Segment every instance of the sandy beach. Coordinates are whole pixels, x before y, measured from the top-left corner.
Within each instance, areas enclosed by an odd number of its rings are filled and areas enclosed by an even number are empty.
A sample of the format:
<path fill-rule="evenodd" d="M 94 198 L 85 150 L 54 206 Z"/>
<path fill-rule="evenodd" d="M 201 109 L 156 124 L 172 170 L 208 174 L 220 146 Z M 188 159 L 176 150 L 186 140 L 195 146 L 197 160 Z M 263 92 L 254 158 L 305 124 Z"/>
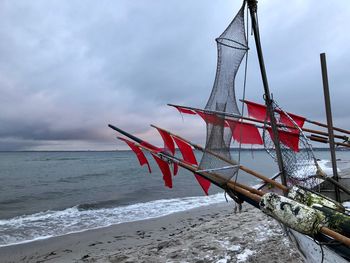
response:
<path fill-rule="evenodd" d="M 248 205 L 244 205 L 241 213 L 234 213 L 234 204 L 230 202 L 185 211 L 158 218 L 115 225 L 108 227 L 41 240 L 28 243 L 0 248 L 0 254 L 1 262 L 135 262 L 220 262 L 303 262 L 294 246 L 283 233 L 281 229 L 274 220 L 264 215 L 258 210 Z"/>

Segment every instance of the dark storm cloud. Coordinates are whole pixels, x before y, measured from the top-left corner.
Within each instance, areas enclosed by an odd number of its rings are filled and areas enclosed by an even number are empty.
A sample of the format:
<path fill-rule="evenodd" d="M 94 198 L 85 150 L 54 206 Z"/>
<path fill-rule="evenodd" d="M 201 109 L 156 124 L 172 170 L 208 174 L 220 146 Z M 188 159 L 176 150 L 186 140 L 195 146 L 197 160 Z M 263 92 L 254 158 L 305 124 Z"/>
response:
<path fill-rule="evenodd" d="M 152 132 L 148 125 L 154 123 L 178 130 L 182 127 L 187 130 L 187 135 L 198 140 L 201 132 L 188 129 L 183 124 L 175 111 L 167 108 L 165 104 L 169 102 L 203 107 L 206 102 L 215 76 L 216 62 L 216 47 L 214 39 L 224 30 L 240 6 L 240 1 L 189 1 L 185 3 L 177 1 L 124 1 L 30 1 L 3 1 L 0 5 L 0 149 L 38 149 L 78 149 L 82 148 L 107 149 L 114 149 L 115 134 L 106 127 L 107 123 L 114 123 L 146 138 L 152 138 Z M 283 4 L 279 1 L 265 1 L 259 5 L 261 33 L 271 88 L 275 97 L 286 109 L 321 120 L 324 112 L 318 53 L 327 51 L 335 123 L 349 128 L 349 120 L 346 115 L 349 92 L 347 88 L 350 57 L 347 47 L 350 39 L 346 26 L 350 9 L 348 1 L 306 1 L 296 0 Z M 251 46 L 247 93 L 249 99 L 262 101 L 262 88 L 252 38 L 250 38 Z M 237 97 L 241 94 L 242 79 L 238 78 Z"/>

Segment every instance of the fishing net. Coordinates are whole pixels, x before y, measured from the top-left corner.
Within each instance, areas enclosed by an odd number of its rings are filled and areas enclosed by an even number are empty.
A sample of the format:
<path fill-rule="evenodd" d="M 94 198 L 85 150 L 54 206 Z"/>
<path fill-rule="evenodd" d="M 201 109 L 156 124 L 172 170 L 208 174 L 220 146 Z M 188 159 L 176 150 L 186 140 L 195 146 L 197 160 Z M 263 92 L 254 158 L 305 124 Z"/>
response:
<path fill-rule="evenodd" d="M 312 149 L 312 146 L 300 127 L 295 122 L 290 116 L 290 115 L 277 105 L 277 103 L 273 102 L 273 106 L 275 117 L 279 132 L 278 132 L 282 157 L 288 185 L 300 185 L 309 188 L 313 188 L 318 184 L 318 180 L 316 174 L 322 172 L 318 165 Z M 266 121 L 265 122 L 263 133 L 263 139 L 265 150 L 271 155 L 273 159 L 277 160 L 274 142 L 272 140 L 272 132 Z M 285 118 L 289 119 L 292 126 L 286 126 L 282 124 L 286 122 Z M 269 120 L 268 116 L 266 116 L 266 120 Z"/>
<path fill-rule="evenodd" d="M 236 114 L 240 114 L 236 101 L 235 92 L 235 78 L 242 60 L 248 49 L 245 33 L 244 12 L 245 2 L 231 23 L 221 35 L 216 39 L 218 55 L 217 60 L 217 68 L 215 80 L 211 94 L 205 108 L 206 110 L 223 112 Z M 205 151 L 200 163 L 200 168 L 206 170 L 215 169 L 215 173 L 219 174 L 229 180 L 234 176 L 239 168 L 224 160 L 231 160 L 230 150 L 230 146 L 232 135 L 230 128 L 226 126 L 224 119 L 214 122 L 206 121 L 207 129 L 207 133 Z"/>

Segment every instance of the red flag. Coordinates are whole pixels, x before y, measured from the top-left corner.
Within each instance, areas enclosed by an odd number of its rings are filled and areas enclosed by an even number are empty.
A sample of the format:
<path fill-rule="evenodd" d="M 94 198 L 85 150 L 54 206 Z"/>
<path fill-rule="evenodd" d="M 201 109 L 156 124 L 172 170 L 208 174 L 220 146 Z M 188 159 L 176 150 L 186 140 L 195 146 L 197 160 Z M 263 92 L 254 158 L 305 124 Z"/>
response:
<path fill-rule="evenodd" d="M 173 175 L 176 176 L 178 172 L 178 164 L 174 162 L 173 165 Z"/>
<path fill-rule="evenodd" d="M 287 113 L 299 127 L 303 127 L 303 126 L 305 122 L 306 118 L 304 118 L 304 117 L 289 113 Z M 280 121 L 286 125 L 289 126 L 294 127 L 294 123 L 285 115 L 285 113 L 278 111 L 280 114 Z M 299 132 L 298 130 L 297 132 Z"/>
<path fill-rule="evenodd" d="M 174 107 L 181 113 L 189 114 L 194 115 L 196 114 L 193 110 L 187 109 L 183 107 L 179 106 L 172 106 Z"/>
<path fill-rule="evenodd" d="M 143 166 L 145 163 L 148 167 L 148 169 L 151 174 L 151 169 L 147 159 L 141 149 L 138 147 L 132 142 L 124 138 L 119 137 L 117 138 L 123 141 L 128 144 L 128 145 L 131 149 L 136 155 L 138 159 L 141 166 Z"/>
<path fill-rule="evenodd" d="M 172 136 L 172 137 L 179 148 L 184 160 L 189 163 L 194 165 L 198 165 L 197 161 L 192 148 L 189 144 L 182 140 L 174 136 Z M 207 195 L 208 195 L 208 191 L 210 187 L 211 184 L 210 181 L 209 181 L 202 177 L 194 173 L 194 175 L 196 179 L 205 193 Z"/>
<path fill-rule="evenodd" d="M 163 179 L 165 183 L 165 186 L 172 188 L 172 181 L 170 168 L 168 163 L 152 153 L 152 155 L 157 163 L 163 175 Z"/>
<path fill-rule="evenodd" d="M 198 111 L 194 111 L 207 123 L 209 123 L 214 125 L 223 126 L 227 127 L 227 125 L 225 121 L 225 119 L 220 117 L 215 114 Z"/>
<path fill-rule="evenodd" d="M 157 128 L 156 128 L 160 134 L 164 142 L 164 148 L 165 150 L 170 152 L 173 156 L 175 153 L 175 147 L 174 142 L 172 138 L 169 133 L 161 129 Z"/>
<path fill-rule="evenodd" d="M 197 161 L 192 148 L 189 144 L 178 138 L 174 136 L 172 136 L 172 137 L 179 148 L 184 160 L 189 163 L 194 165 L 198 165 Z"/>
<path fill-rule="evenodd" d="M 233 139 L 243 144 L 255 144 L 262 145 L 263 143 L 262 139 L 257 127 L 253 124 L 240 122 L 241 121 L 230 120 L 226 120 L 230 128 L 231 128 L 232 134 Z"/>
<path fill-rule="evenodd" d="M 264 105 L 253 102 L 248 101 L 244 101 L 247 105 L 248 111 L 248 115 L 256 119 L 264 121 L 266 118 L 266 106 Z M 290 116 L 288 117 L 283 111 L 279 110 L 275 110 L 280 114 L 280 122 L 288 126 L 294 127 L 294 123 L 289 119 L 292 118 L 295 123 L 300 127 L 304 127 L 303 126 L 305 122 L 306 118 L 303 117 L 295 114 L 290 113 L 286 113 Z M 267 116 L 267 120 L 269 121 L 270 120 L 269 116 Z"/>
<path fill-rule="evenodd" d="M 278 130 L 278 134 L 280 142 L 287 146 L 291 149 L 296 152 L 299 152 L 299 135 L 298 133 L 290 132 L 291 131 Z M 273 138 L 272 128 L 271 127 L 267 127 L 268 130 L 271 138 Z"/>
<path fill-rule="evenodd" d="M 194 175 L 196 179 L 205 193 L 207 196 L 208 194 L 208 193 L 211 183 L 210 181 L 194 173 Z"/>
<path fill-rule="evenodd" d="M 266 117 L 268 122 L 270 119 L 269 115 L 268 117 L 267 115 L 266 106 L 254 102 L 246 101 L 247 100 L 243 101 L 246 103 L 248 111 L 248 115 L 253 118 L 264 121 L 265 121 Z"/>

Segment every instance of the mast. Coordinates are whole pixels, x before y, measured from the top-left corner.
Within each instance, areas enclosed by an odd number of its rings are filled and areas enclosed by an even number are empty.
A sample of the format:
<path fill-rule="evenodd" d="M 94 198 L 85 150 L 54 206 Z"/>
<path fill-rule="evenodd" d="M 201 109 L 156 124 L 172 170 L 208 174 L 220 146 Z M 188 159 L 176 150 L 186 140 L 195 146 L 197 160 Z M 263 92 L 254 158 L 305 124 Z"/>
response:
<path fill-rule="evenodd" d="M 325 106 L 326 110 L 327 122 L 329 138 L 330 151 L 331 153 L 332 166 L 334 178 L 338 183 L 338 178 L 335 148 L 333 125 L 331 107 L 329 90 L 328 77 L 327 70 L 326 57 L 325 53 L 320 53 L 321 66 L 323 83 L 324 93 Z M 336 201 L 340 202 L 340 193 L 339 189 L 335 184 L 335 193 Z"/>
<path fill-rule="evenodd" d="M 281 181 L 283 185 L 287 185 L 287 182 L 285 172 L 280 144 L 279 142 L 278 131 L 274 114 L 273 103 L 269 89 L 266 71 L 264 61 L 261 45 L 260 38 L 259 30 L 257 22 L 257 0 L 247 0 L 251 18 L 254 35 L 258 57 L 260 68 L 264 89 L 265 102 L 270 119 L 273 136 L 273 140 L 276 152 L 277 160 L 281 177 Z"/>

